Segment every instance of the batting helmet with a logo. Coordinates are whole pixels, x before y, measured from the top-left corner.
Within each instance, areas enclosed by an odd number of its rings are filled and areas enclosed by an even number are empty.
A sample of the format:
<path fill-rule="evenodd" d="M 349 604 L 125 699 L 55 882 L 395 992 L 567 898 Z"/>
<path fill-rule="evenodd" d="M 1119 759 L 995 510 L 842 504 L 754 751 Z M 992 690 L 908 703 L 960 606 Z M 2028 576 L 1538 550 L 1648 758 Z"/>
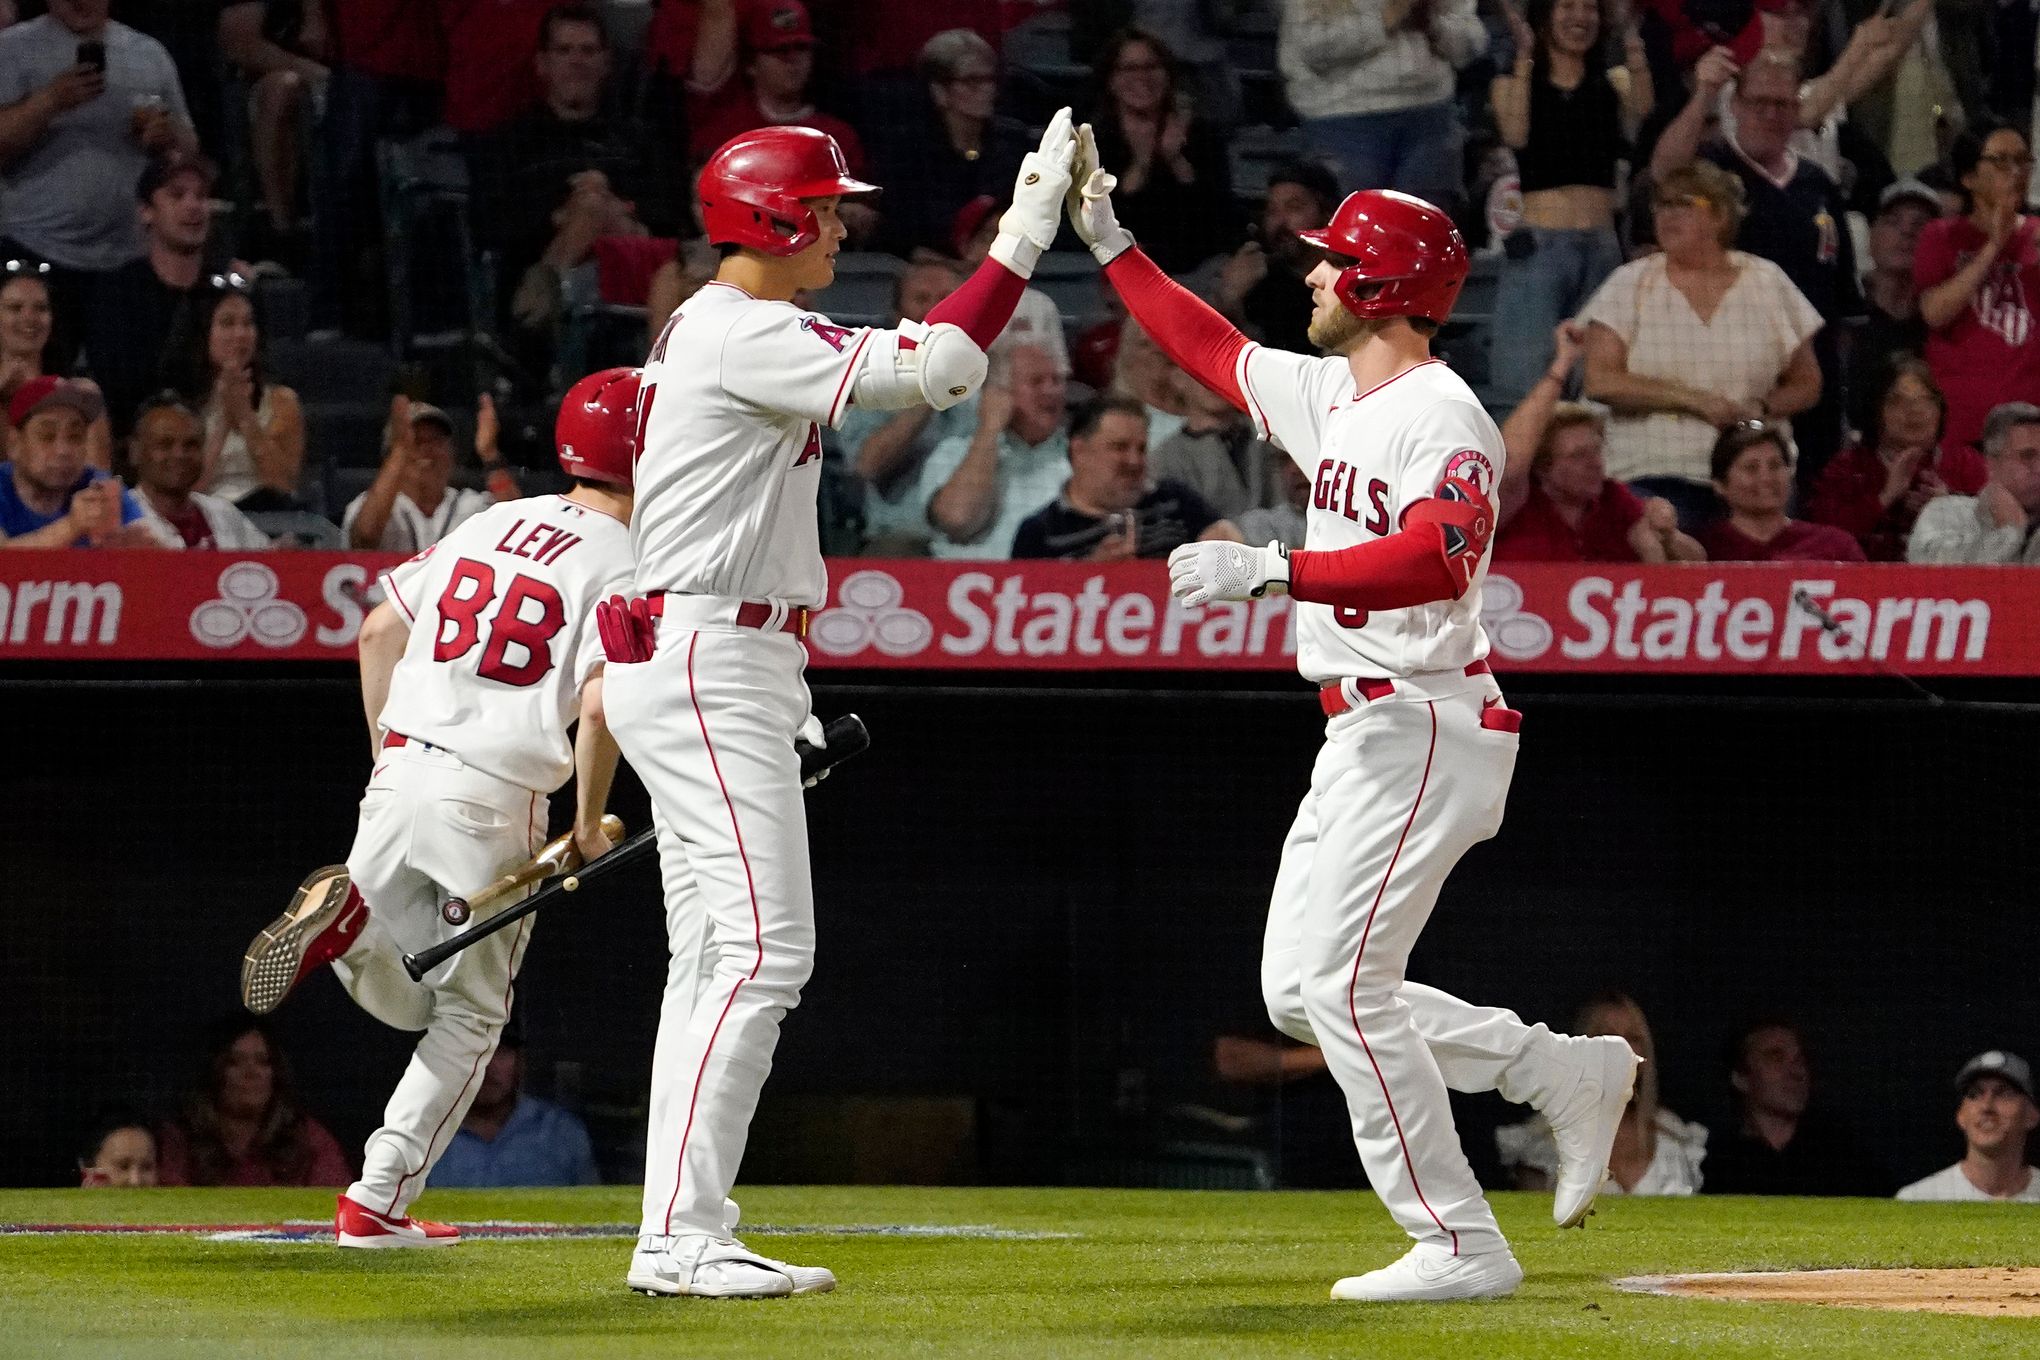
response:
<path fill-rule="evenodd" d="M 705 164 L 697 182 L 703 222 L 710 244 L 749 247 L 776 256 L 793 256 L 820 239 L 817 215 L 803 200 L 833 196 L 877 192 L 877 187 L 852 177 L 840 145 L 829 134 L 809 127 L 786 125 L 761 128 L 736 136 L 717 150 Z"/>
<path fill-rule="evenodd" d="M 1352 193 L 1340 204 L 1327 227 L 1298 233 L 1304 241 L 1352 262 L 1341 269 L 1333 290 L 1347 309 L 1361 318 L 1422 317 L 1441 324 L 1447 319 L 1469 272 L 1469 255 L 1460 235 L 1445 212 L 1421 199 L 1393 190 L 1365 190 Z"/>
<path fill-rule="evenodd" d="M 556 452 L 562 468 L 570 477 L 613 484 L 627 489 L 632 488 L 643 369 L 619 368 L 604 369 L 581 379 L 565 395 L 556 420 Z"/>

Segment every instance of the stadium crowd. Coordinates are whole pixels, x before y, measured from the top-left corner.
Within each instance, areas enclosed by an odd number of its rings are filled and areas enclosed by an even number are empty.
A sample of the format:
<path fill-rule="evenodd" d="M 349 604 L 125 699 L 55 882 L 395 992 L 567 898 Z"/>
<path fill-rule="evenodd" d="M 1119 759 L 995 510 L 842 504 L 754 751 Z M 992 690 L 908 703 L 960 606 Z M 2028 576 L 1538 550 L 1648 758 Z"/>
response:
<path fill-rule="evenodd" d="M 1641 1195 L 1743 1194 L 1896 1197 L 1904 1201 L 2040 1201 L 2040 1177 L 2027 1160 L 2040 1115 L 2031 1067 L 2016 1053 L 1992 1049 L 1963 1062 L 1953 1081 L 1960 1160 L 1902 1185 L 1879 1155 L 1818 1103 L 1804 1033 L 1789 1019 L 1771 1017 L 1745 1024 L 1721 1055 L 1732 1125 L 1713 1132 L 1660 1104 L 1657 1041 L 1639 1004 L 1621 992 L 1606 992 L 1582 1004 L 1572 1024 L 1578 1034 L 1619 1034 L 1646 1060 L 1615 1142 L 1605 1193 Z M 77 1169 L 84 1187 L 213 1186 L 346 1186 L 354 1175 L 347 1156 L 331 1133 L 304 1109 L 289 1062 L 266 1021 L 237 1012 L 210 1027 L 193 1079 L 169 1116 L 157 1120 L 132 1105 L 109 1105 L 97 1115 L 78 1144 Z M 1232 1117 L 1201 1107 L 1180 1107 L 1256 1158 L 1272 1182 L 1304 1189 L 1365 1185 L 1351 1149 L 1349 1120 L 1317 1049 L 1262 1034 L 1257 1023 L 1252 1034 L 1224 1034 L 1213 1046 L 1213 1072 L 1222 1086 L 1247 1095 L 1252 1112 Z M 486 1066 L 479 1095 L 432 1176 L 435 1187 L 577 1186 L 603 1181 L 587 1128 L 573 1111 L 524 1091 L 524 1043 L 513 1025 Z M 1503 1184 L 1531 1191 L 1552 1189 L 1559 1156 L 1549 1126 L 1537 1117 L 1495 1130 Z M 630 1180 L 637 1168 L 615 1167 L 612 1178 Z"/>
<path fill-rule="evenodd" d="M 1499 560 L 2028 560 L 2040 498 L 2040 218 L 2030 217 L 2036 23 L 2028 9 L 1903 0 L 1167 0 L 221 0 L 0 0 L 0 392 L 9 420 L 0 527 L 8 546 L 421 548 L 494 499 L 546 485 L 548 402 L 585 371 L 641 357 L 646 337 L 714 268 L 691 212 L 693 167 L 728 136 L 772 122 L 825 128 L 885 192 L 845 208 L 853 239 L 815 307 L 848 324 L 922 315 L 984 251 L 1031 129 L 1065 101 L 1096 126 L 1124 220 L 1157 260 L 1266 344 L 1307 350 L 1309 250 L 1296 240 L 1354 187 L 1398 187 L 1449 206 L 1476 252 L 1476 272 L 1440 345 L 1507 428 Z M 823 541 L 836 554 L 1152 559 L 1195 536 L 1298 541 L 1312 488 L 1241 416 L 1178 370 L 1122 313 L 1075 242 L 1044 260 L 978 398 L 943 413 L 856 413 L 830 436 Z"/>

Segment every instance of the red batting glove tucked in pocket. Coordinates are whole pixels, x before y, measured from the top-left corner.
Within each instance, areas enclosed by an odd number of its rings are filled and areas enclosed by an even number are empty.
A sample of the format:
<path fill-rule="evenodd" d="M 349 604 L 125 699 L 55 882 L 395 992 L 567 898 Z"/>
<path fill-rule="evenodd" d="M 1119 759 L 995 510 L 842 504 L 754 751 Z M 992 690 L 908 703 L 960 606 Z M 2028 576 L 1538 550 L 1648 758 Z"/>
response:
<path fill-rule="evenodd" d="M 661 611 L 657 607 L 658 601 L 613 596 L 596 606 L 596 624 L 606 659 L 615 663 L 642 663 L 652 658 L 656 644 L 656 619 Z"/>

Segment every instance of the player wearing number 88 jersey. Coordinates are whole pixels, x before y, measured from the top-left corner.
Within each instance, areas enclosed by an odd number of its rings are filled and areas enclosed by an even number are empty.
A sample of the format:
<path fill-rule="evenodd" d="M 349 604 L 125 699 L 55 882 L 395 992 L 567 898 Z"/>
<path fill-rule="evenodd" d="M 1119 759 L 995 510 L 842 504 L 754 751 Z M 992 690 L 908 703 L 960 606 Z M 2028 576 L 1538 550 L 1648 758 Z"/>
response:
<path fill-rule="evenodd" d="M 401 957 L 440 942 L 465 922 L 465 898 L 529 858 L 546 836 L 549 794 L 576 774 L 575 836 L 581 853 L 590 860 L 610 848 L 598 825 L 619 756 L 601 711 L 603 657 L 594 617 L 596 603 L 628 585 L 633 570 L 628 531 L 638 372 L 612 369 L 586 379 L 570 392 L 559 417 L 559 458 L 576 483 L 567 494 L 496 503 L 381 579 L 387 597 L 364 622 L 360 645 L 365 707 L 374 761 L 343 886 L 306 894 L 250 949 L 250 968 L 284 970 L 291 984 L 327 960 L 357 1003 L 390 1025 L 425 1032 L 364 1154 L 362 1177 L 341 1197 L 335 1233 L 342 1246 L 429 1246 L 458 1241 L 452 1229 L 411 1219 L 407 1210 L 462 1122 L 505 1021 L 532 919 L 484 940 L 413 983 Z"/>

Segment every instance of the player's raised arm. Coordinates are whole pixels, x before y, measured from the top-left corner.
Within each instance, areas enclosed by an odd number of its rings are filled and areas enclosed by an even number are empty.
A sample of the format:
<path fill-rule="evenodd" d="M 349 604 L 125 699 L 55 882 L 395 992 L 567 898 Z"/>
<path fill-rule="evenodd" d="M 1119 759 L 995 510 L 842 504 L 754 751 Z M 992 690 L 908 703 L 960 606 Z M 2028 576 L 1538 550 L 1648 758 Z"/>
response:
<path fill-rule="evenodd" d="M 1068 195 L 1069 214 L 1074 229 L 1100 264 L 1132 314 L 1174 363 L 1244 412 L 1249 406 L 1237 378 L 1238 360 L 1250 341 L 1221 314 L 1173 280 L 1139 249 L 1130 233 L 1118 224 L 1110 196 L 1117 179 L 1100 167 L 1094 133 L 1088 123 L 1078 130 L 1073 186 Z"/>
<path fill-rule="evenodd" d="M 962 285 L 928 312 L 925 325 L 954 324 L 964 331 L 981 349 L 989 349 L 1011 319 L 1042 252 L 1050 247 L 1060 226 L 1064 198 L 1070 189 L 1076 145 L 1070 108 L 1064 106 L 1050 120 L 1038 150 L 1025 155 L 1017 176 L 1011 204 L 1000 218 L 999 231 L 985 260 Z"/>

